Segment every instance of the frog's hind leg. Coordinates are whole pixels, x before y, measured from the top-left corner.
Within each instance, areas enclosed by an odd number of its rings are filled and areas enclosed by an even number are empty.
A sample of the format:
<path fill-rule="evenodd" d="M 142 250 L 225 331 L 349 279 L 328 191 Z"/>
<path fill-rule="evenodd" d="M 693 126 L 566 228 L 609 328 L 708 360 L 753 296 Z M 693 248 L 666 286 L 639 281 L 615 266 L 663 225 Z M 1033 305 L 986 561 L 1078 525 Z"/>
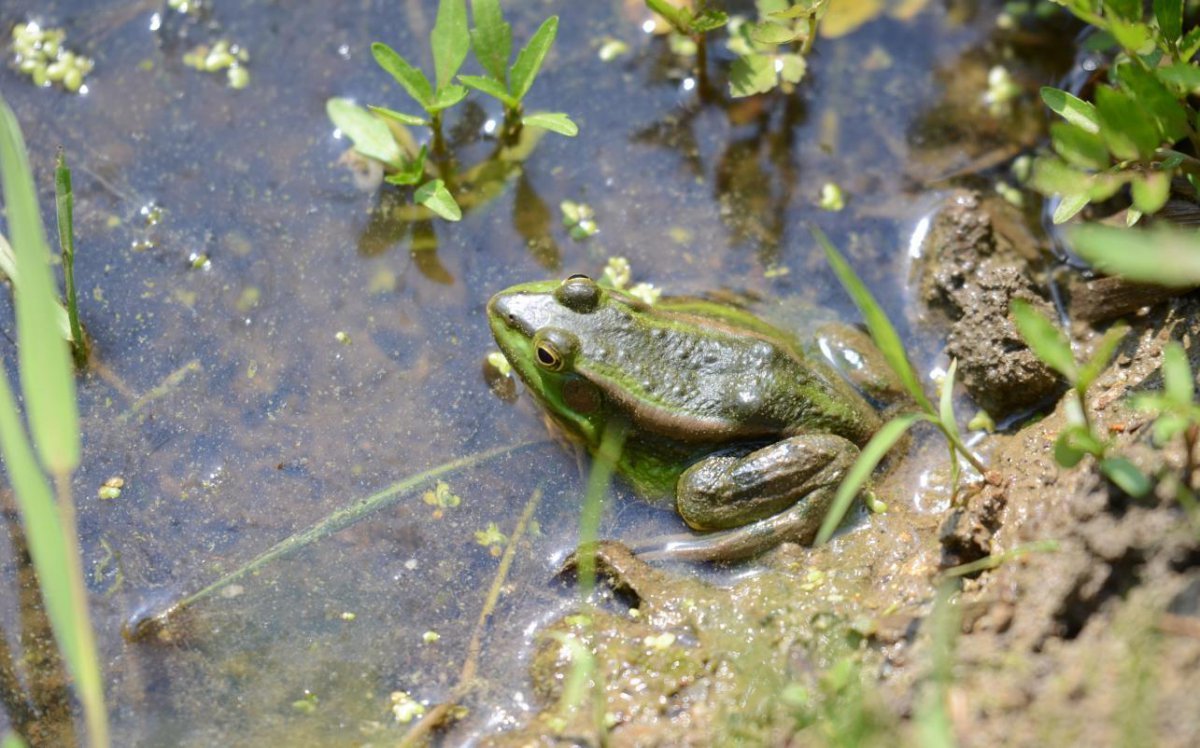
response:
<path fill-rule="evenodd" d="M 809 545 L 814 538 L 836 491 L 836 485 L 817 489 L 802 501 L 783 512 L 738 528 L 699 535 L 677 535 L 656 538 L 633 546 L 639 558 L 650 561 L 663 560 L 700 562 L 709 561 L 736 561 L 752 557 L 786 541 Z"/>
<path fill-rule="evenodd" d="M 680 477 L 677 493 L 677 511 L 694 529 L 718 531 L 680 541 L 668 540 L 644 552 L 646 558 L 671 558 L 689 560 L 733 560 L 752 556 L 785 541 L 811 544 L 841 481 L 860 452 L 852 442 L 833 434 L 809 434 L 796 436 L 762 448 L 742 457 L 716 455 L 692 466 Z"/>

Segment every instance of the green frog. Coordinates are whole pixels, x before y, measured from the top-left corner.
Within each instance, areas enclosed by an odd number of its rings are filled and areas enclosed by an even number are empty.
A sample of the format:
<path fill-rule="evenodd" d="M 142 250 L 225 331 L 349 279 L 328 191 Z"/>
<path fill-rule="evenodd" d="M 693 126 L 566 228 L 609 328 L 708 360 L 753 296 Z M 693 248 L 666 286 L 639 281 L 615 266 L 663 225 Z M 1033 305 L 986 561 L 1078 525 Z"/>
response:
<path fill-rule="evenodd" d="M 640 496 L 652 501 L 671 501 L 688 526 L 705 534 L 654 549 L 653 555 L 694 560 L 729 560 L 752 556 L 785 540 L 810 544 L 843 477 L 882 422 L 874 407 L 829 365 L 804 351 L 792 336 L 735 305 L 694 298 L 662 299 L 653 306 L 623 292 L 603 287 L 585 275 L 572 275 L 565 280 L 523 283 L 496 294 L 487 305 L 489 324 L 505 357 L 550 418 L 571 439 L 595 454 L 608 427 L 620 428 L 625 440 L 615 467 Z M 854 368 L 870 357 L 834 344 L 835 353 Z"/>

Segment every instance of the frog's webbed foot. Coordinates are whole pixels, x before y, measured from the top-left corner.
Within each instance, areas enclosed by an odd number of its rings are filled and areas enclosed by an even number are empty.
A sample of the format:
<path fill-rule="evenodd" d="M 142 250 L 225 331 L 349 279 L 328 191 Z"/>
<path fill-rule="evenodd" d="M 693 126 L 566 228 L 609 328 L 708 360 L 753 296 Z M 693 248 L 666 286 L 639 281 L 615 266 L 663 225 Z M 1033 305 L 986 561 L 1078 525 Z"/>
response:
<path fill-rule="evenodd" d="M 596 577 L 605 579 L 615 593 L 629 596 L 641 611 L 652 618 L 661 617 L 660 623 L 675 621 L 682 616 L 678 609 L 680 599 L 702 599 L 712 595 L 712 588 L 701 582 L 665 572 L 648 564 L 644 556 L 637 554 L 622 542 L 603 540 L 582 546 L 566 558 L 558 575 L 578 574 L 582 559 L 592 558 Z"/>

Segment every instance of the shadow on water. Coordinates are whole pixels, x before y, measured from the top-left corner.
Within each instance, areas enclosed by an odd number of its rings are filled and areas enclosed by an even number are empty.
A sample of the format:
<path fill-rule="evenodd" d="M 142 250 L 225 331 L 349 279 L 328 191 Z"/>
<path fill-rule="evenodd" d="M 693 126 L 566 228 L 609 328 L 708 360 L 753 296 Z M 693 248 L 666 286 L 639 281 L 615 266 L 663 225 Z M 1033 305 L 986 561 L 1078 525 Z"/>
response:
<path fill-rule="evenodd" d="M 463 455 L 544 438 L 545 430 L 528 397 L 502 402 L 479 374 L 481 358 L 495 347 L 482 314 L 491 294 L 514 283 L 572 272 L 599 274 L 609 256 L 627 256 L 637 277 L 683 295 L 730 289 L 848 310 L 803 226 L 818 221 L 851 256 L 895 320 L 904 302 L 904 239 L 929 180 L 972 163 L 957 145 L 922 163 L 928 130 L 950 128 L 928 111 L 959 96 L 951 74 L 991 33 L 989 12 L 967 21 L 958 4 L 930 6 L 909 20 L 878 19 L 843 38 L 820 40 L 798 91 L 731 100 L 723 76 L 731 57 L 712 44 L 705 97 L 683 86 L 691 63 L 639 29 L 646 16 L 641 2 L 505 4 L 519 45 L 550 12 L 562 15 L 561 35 L 534 89 L 532 106 L 563 109 L 581 124 L 580 137 L 502 142 L 486 132 L 501 110 L 473 98 L 448 116 L 441 167 L 465 209 L 460 224 L 432 221 L 403 188 L 363 186 L 338 161 L 347 143 L 334 139 L 323 105 L 334 95 L 395 107 L 401 95 L 370 58 L 369 42 L 382 39 L 423 64 L 434 2 L 259 4 L 237 11 L 212 3 L 198 20 L 147 2 L 16 2 L 0 7 L 0 31 L 34 16 L 67 29 L 68 42 L 98 60 L 85 97 L 32 88 L 11 69 L 0 70 L 0 83 L 27 129 L 32 160 L 45 198 L 49 159 L 61 143 L 74 163 L 81 304 L 100 366 L 79 381 L 85 456 L 75 481 L 81 539 L 118 745 L 345 744 L 396 739 L 400 716 L 443 702 L 453 691 L 508 538 L 534 487 L 544 484 L 482 640 L 475 688 L 454 739 L 515 726 L 531 711 L 524 659 L 532 632 L 574 605 L 574 591 L 552 580 L 558 564 L 577 539 L 583 479 L 576 456 L 560 448 L 501 458 L 455 475 L 224 588 L 158 647 L 124 642 L 119 629 L 136 611 L 210 584 L 276 544 L 382 487 Z M 70 726 L 63 697 L 61 671 L 42 659 L 48 640 L 25 605 L 0 607 L 0 655 L 0 682 L 8 724 Z M 680 532 L 678 519 L 619 490 L 600 521 L 600 537 L 649 537 Z M 250 50 L 251 88 L 239 92 L 180 63 L 184 52 L 224 37 Z M 592 206 L 601 232 L 585 242 L 569 238 L 558 207 L 566 199 Z M 849 194 L 846 210 L 827 214 L 815 206 L 821 186 L 832 181 Z M 595 50 L 606 36 L 628 42 L 628 56 L 602 63 Z M 27 592 L 26 566 L 0 569 L 0 583 Z M 113 475 L 126 479 L 120 498 L 100 501 L 95 490 Z M 4 301 L 0 327 L 12 339 L 12 313 Z M 23 558 L 15 535 L 7 558 Z"/>

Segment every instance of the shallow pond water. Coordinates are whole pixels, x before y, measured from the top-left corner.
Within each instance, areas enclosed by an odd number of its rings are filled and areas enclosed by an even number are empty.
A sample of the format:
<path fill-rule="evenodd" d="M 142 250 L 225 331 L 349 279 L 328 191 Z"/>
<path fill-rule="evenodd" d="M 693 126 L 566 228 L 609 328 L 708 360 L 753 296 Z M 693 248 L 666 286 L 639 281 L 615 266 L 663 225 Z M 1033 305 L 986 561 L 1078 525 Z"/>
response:
<path fill-rule="evenodd" d="M 403 224 L 390 210 L 407 197 L 362 190 L 338 160 L 347 146 L 325 116 L 325 100 L 335 95 L 405 109 L 404 95 L 370 58 L 369 44 L 381 39 L 424 66 L 436 2 L 213 3 L 199 20 L 150 2 L 9 2 L 0 7 L 0 29 L 33 19 L 67 30 L 67 45 L 97 60 L 83 96 L 35 88 L 10 68 L 0 69 L 0 87 L 25 129 L 44 209 L 53 206 L 51 158 L 61 144 L 74 168 L 82 315 L 95 345 L 95 364 L 79 383 L 85 454 L 73 486 L 117 745 L 357 744 L 396 737 L 392 692 L 435 704 L 453 687 L 499 559 L 475 537 L 492 522 L 507 535 L 535 488 L 544 490 L 484 639 L 478 688 L 450 741 L 513 725 L 528 711 L 524 653 L 532 630 L 571 607 L 575 592 L 553 579 L 556 566 L 575 543 L 584 478 L 575 455 L 548 443 L 446 477 L 462 504 L 438 510 L 417 493 L 283 560 L 198 605 L 178 635 L 156 643 L 126 643 L 119 631 L 133 615 L 163 608 L 342 507 L 422 470 L 482 450 L 546 438 L 528 397 L 508 404 L 491 393 L 480 366 L 493 345 L 483 314 L 489 295 L 516 282 L 581 272 L 598 275 L 611 255 L 628 257 L 636 276 L 678 294 L 727 290 L 818 305 L 855 318 L 806 228 L 818 224 L 844 249 L 895 320 L 905 320 L 908 235 L 950 175 L 970 170 L 1025 139 L 996 123 L 968 130 L 960 120 L 980 116 L 996 10 L 967 3 L 906 3 L 836 38 L 819 39 L 797 92 L 729 102 L 718 72 L 713 97 L 702 102 L 663 38 L 642 33 L 648 15 L 641 2 L 505 2 L 518 45 L 550 14 L 561 15 L 560 35 L 530 96 L 531 108 L 567 110 L 582 128 L 578 139 L 547 135 L 495 198 L 469 211 L 461 223 Z M 185 51 L 222 38 L 248 49 L 251 85 L 240 92 L 181 63 Z M 619 487 L 601 523 L 603 536 L 645 537 L 681 529 L 671 513 L 647 508 Z M 477 95 L 447 116 L 463 165 L 483 159 L 491 146 L 480 133 L 499 108 Z M 593 207 L 601 232 L 585 242 L 569 239 L 557 205 L 567 198 Z M 849 197 L 843 212 L 823 212 L 816 203 L 826 182 L 837 182 Z M 6 363 L 14 359 L 12 312 L 7 294 L 0 304 Z M 935 361 L 938 341 L 914 334 L 913 356 L 926 367 Z M 628 42 L 629 53 L 605 63 L 596 52 L 607 36 Z M 96 491 L 110 475 L 126 480 L 119 499 L 99 500 Z M 12 639 L 17 613 L 5 604 L 0 623 Z M 711 68 L 726 70 L 730 57 L 718 47 Z M 3 581 L 14 574 L 4 546 Z"/>

